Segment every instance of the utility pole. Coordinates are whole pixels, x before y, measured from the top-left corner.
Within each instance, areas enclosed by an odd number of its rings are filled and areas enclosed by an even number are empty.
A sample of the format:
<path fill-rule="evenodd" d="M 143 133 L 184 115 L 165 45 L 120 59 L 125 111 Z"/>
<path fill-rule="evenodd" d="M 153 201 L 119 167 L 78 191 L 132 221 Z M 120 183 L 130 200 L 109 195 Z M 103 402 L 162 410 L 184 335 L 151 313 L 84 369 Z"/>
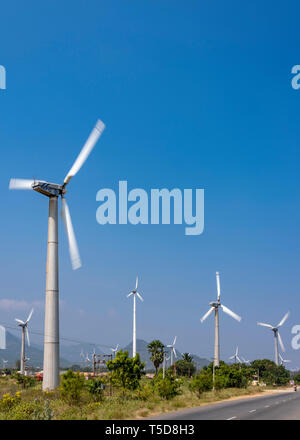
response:
<path fill-rule="evenodd" d="M 163 351 L 163 379 L 165 379 L 165 357 L 166 353 L 167 352 Z"/>

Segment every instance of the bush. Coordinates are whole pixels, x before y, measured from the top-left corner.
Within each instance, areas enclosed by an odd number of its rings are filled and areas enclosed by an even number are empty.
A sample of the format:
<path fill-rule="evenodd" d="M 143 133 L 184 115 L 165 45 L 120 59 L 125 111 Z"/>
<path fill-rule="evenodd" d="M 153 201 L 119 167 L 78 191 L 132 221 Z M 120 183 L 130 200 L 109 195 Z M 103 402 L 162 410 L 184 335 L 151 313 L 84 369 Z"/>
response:
<path fill-rule="evenodd" d="M 3 395 L 1 400 L 0 401 L 0 411 L 8 411 L 21 401 L 21 394 L 22 393 L 18 392 L 14 396 L 9 393 L 7 393 Z"/>
<path fill-rule="evenodd" d="M 85 378 L 78 373 L 75 373 L 69 370 L 61 376 L 60 392 L 62 399 L 68 402 L 68 403 L 75 404 L 79 402 L 81 398 L 81 394 L 85 384 Z"/>
<path fill-rule="evenodd" d="M 207 372 L 201 372 L 192 378 L 190 385 L 190 390 L 198 394 L 199 399 L 200 398 L 203 392 L 211 390 L 213 386 L 212 375 Z"/>
<path fill-rule="evenodd" d="M 139 354 L 135 354 L 137 355 L 133 358 L 129 358 L 128 351 L 119 350 L 114 360 L 107 362 L 107 367 L 110 372 L 110 375 L 112 384 L 122 387 L 123 390 L 134 390 L 138 388 L 141 377 L 143 373 L 145 363 L 141 362 Z"/>
<path fill-rule="evenodd" d="M 181 383 L 171 374 L 169 374 L 163 379 L 160 375 L 155 381 L 155 388 L 159 396 L 164 399 L 169 400 L 181 393 L 179 391 Z"/>
<path fill-rule="evenodd" d="M 27 388 L 32 387 L 36 383 L 35 379 L 29 376 L 26 376 L 19 373 L 15 373 L 13 376 L 17 383 L 18 384 L 23 386 L 23 388 Z"/>
<path fill-rule="evenodd" d="M 146 383 L 148 384 L 143 385 L 141 388 L 136 391 L 136 397 L 140 400 L 144 401 L 148 401 L 153 395 L 154 391 L 154 388 L 152 384 Z"/>
<path fill-rule="evenodd" d="M 93 399 L 95 402 L 99 402 L 103 400 L 103 392 L 104 386 L 101 380 L 99 379 L 91 379 L 86 382 L 86 387 L 89 393 L 93 398 Z"/>

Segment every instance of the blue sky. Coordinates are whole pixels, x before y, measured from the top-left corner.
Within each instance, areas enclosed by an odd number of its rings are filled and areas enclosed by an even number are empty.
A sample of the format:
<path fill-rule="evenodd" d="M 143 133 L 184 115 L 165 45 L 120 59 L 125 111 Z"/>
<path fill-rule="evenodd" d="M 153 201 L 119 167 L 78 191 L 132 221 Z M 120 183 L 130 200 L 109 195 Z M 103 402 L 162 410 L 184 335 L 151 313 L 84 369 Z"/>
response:
<path fill-rule="evenodd" d="M 269 1 L 246 4 L 236 1 L 221 2 L 120 0 L 112 2 L 96 1 L 35 1 L 7 2 L 1 6 L 0 29 L 0 62 L 7 70 L 7 91 L 0 90 L 0 129 L 1 253 L 0 321 L 13 324 L 14 316 L 23 317 L 34 302 L 36 309 L 31 327 L 42 330 L 48 209 L 46 198 L 34 193 L 7 191 L 10 177 L 37 178 L 58 182 L 63 180 L 97 119 L 101 118 L 108 126 L 91 156 L 69 186 L 68 200 L 83 262 L 83 268 L 76 272 L 71 269 L 64 230 L 60 229 L 61 336 L 105 344 L 128 344 L 132 333 L 132 303 L 126 297 L 138 273 L 145 302 L 138 305 L 138 337 L 148 340 L 159 338 L 168 343 L 178 335 L 177 349 L 212 357 L 213 319 L 200 324 L 200 318 L 216 295 L 215 271 L 220 270 L 223 303 L 244 317 L 240 325 L 224 314 L 221 318 L 221 355 L 225 361 L 237 345 L 247 359 L 273 356 L 272 333 L 256 325 L 257 320 L 277 324 L 288 309 L 292 313 L 281 332 L 287 349 L 286 358 L 293 360 L 292 367 L 300 366 L 299 353 L 291 348 L 291 327 L 299 322 L 299 198 L 300 92 L 291 87 L 291 67 L 300 64 L 298 22 L 300 8 L 296 1 L 285 3 Z M 199 236 L 185 237 L 183 226 L 152 225 L 99 225 L 96 221 L 96 192 L 102 188 L 117 188 L 119 180 L 127 180 L 130 188 L 205 188 L 205 232 Z"/>

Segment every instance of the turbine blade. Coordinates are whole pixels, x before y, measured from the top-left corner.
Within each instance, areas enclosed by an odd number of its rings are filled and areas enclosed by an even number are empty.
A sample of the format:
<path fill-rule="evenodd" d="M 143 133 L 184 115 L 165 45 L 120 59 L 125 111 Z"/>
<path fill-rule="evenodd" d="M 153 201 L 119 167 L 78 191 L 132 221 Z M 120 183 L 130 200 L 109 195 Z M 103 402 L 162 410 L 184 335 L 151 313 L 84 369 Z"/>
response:
<path fill-rule="evenodd" d="M 28 190 L 32 189 L 32 185 L 34 184 L 34 180 L 22 179 L 10 179 L 9 188 L 11 190 Z"/>
<path fill-rule="evenodd" d="M 105 127 L 104 123 L 100 120 L 98 120 L 95 126 L 87 140 L 81 151 L 67 175 L 64 180 L 64 185 L 68 184 L 71 178 L 76 175 L 86 160 L 96 144 Z"/>
<path fill-rule="evenodd" d="M 75 270 L 81 267 L 81 262 L 76 239 L 74 232 L 70 214 L 68 206 L 66 201 L 65 198 L 62 198 L 62 206 L 61 213 L 62 219 L 64 223 L 68 239 L 70 256 L 73 270 Z"/>
<path fill-rule="evenodd" d="M 285 348 L 283 342 L 279 333 L 280 332 L 276 332 L 278 333 L 278 340 L 282 351 L 285 352 Z"/>
<path fill-rule="evenodd" d="M 220 281 L 219 272 L 216 272 L 217 289 L 218 297 L 218 302 L 220 299 Z"/>
<path fill-rule="evenodd" d="M 176 344 L 177 336 L 175 336 L 173 344 L 173 346 Z"/>
<path fill-rule="evenodd" d="M 225 306 L 223 305 L 221 305 L 222 310 L 227 314 L 239 322 L 240 322 L 242 318 L 238 315 L 233 312 Z"/>
<path fill-rule="evenodd" d="M 34 309 L 32 308 L 28 317 L 26 321 L 27 324 L 30 320 L 32 316 Z"/>
<path fill-rule="evenodd" d="M 133 293 L 133 292 L 131 292 L 126 296 L 129 297 L 134 294 Z"/>
<path fill-rule="evenodd" d="M 138 277 L 136 277 L 136 285 L 135 290 L 137 290 L 138 286 Z"/>
<path fill-rule="evenodd" d="M 143 302 L 144 301 L 141 295 L 137 292 L 136 293 L 137 297 Z"/>
<path fill-rule="evenodd" d="M 211 314 L 214 309 L 212 306 L 207 313 L 200 319 L 200 320 L 202 324 L 206 318 Z"/>
<path fill-rule="evenodd" d="M 232 359 L 236 356 L 234 355 L 230 357 L 228 358 L 231 359 Z"/>
<path fill-rule="evenodd" d="M 270 328 L 272 329 L 274 327 L 272 325 L 260 322 L 257 322 L 257 326 L 258 325 Z"/>
<path fill-rule="evenodd" d="M 284 316 L 280 322 L 277 326 L 277 328 L 283 325 L 286 320 L 288 317 L 290 313 L 291 312 L 287 312 Z"/>
<path fill-rule="evenodd" d="M 30 346 L 29 332 L 27 326 L 26 327 L 26 334 L 28 346 Z"/>
<path fill-rule="evenodd" d="M 173 352 L 176 359 L 177 357 L 177 356 L 175 348 L 173 346 Z"/>
<path fill-rule="evenodd" d="M 22 320 L 15 318 L 15 321 L 19 322 L 20 324 L 25 325 L 25 321 L 24 323 Z"/>

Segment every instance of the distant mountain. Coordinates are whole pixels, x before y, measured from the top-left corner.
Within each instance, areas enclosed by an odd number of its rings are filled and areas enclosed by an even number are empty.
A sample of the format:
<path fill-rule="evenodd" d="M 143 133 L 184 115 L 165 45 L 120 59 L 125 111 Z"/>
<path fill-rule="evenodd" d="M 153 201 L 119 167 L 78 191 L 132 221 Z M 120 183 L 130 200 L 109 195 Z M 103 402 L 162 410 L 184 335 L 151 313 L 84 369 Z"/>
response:
<path fill-rule="evenodd" d="M 154 370 L 154 368 L 153 364 L 150 360 L 150 356 L 147 348 L 148 344 L 145 340 L 137 339 L 136 346 L 137 347 L 137 351 L 140 355 L 142 361 L 146 363 L 145 367 L 146 371 L 153 370 Z M 197 369 L 201 369 L 205 366 L 207 366 L 210 362 L 210 361 L 204 358 L 200 358 L 199 356 L 192 354 L 191 355 L 192 357 Z M 128 351 L 130 356 L 132 356 L 132 342 L 125 347 L 122 349 Z M 177 356 L 176 360 L 178 360 L 182 358 L 182 354 L 177 350 L 176 351 Z M 170 365 L 170 360 L 169 360 L 166 365 L 168 368 Z"/>
<path fill-rule="evenodd" d="M 68 361 L 72 365 L 78 365 L 83 366 L 89 364 L 90 367 L 92 364 L 90 361 L 89 363 L 85 361 L 87 354 L 91 362 L 94 349 L 96 354 L 104 354 L 99 346 L 87 343 L 79 343 L 72 345 L 60 345 L 60 353 L 62 357 Z M 109 349 L 109 354 L 113 353 Z"/>
<path fill-rule="evenodd" d="M 104 353 L 100 346 L 86 343 L 77 343 L 79 344 L 65 345 L 60 344 L 60 366 L 63 368 L 67 368 L 75 364 L 81 366 L 92 366 L 92 355 L 95 348 L 96 354 L 104 354 Z M 0 350 L 0 367 L 3 367 L 3 359 L 8 360 L 7 367 L 16 367 L 16 361 L 20 359 L 21 339 L 6 331 L 6 350 Z M 25 351 L 26 357 L 30 358 L 27 365 L 43 368 L 43 348 L 36 345 L 31 345 L 29 348 L 26 341 Z M 145 340 L 137 339 L 137 351 L 140 355 L 142 361 L 146 363 L 145 369 L 148 371 L 154 369 L 152 362 L 150 360 L 150 356 L 147 348 L 148 344 Z M 194 363 L 196 364 L 197 369 L 201 369 L 204 366 L 209 364 L 209 361 L 196 355 L 192 355 Z M 128 351 L 130 356 L 132 356 L 132 342 L 122 349 Z M 176 349 L 177 359 L 181 359 L 181 353 Z M 90 362 L 83 361 L 88 353 Z M 105 350 L 105 352 L 110 354 L 110 350 Z M 170 366 L 170 360 L 166 366 Z"/>
<path fill-rule="evenodd" d="M 8 360 L 7 367 L 14 368 L 16 365 L 16 361 L 20 359 L 21 343 L 21 339 L 6 331 L 6 349 L 2 350 L 0 348 L 0 367 L 3 368 L 3 359 Z M 26 340 L 25 351 L 25 356 L 31 359 L 27 360 L 27 364 L 31 366 L 43 368 L 43 349 L 35 345 L 28 346 Z M 60 359 L 60 364 L 67 367 L 71 365 L 69 361 L 63 358 Z"/>

